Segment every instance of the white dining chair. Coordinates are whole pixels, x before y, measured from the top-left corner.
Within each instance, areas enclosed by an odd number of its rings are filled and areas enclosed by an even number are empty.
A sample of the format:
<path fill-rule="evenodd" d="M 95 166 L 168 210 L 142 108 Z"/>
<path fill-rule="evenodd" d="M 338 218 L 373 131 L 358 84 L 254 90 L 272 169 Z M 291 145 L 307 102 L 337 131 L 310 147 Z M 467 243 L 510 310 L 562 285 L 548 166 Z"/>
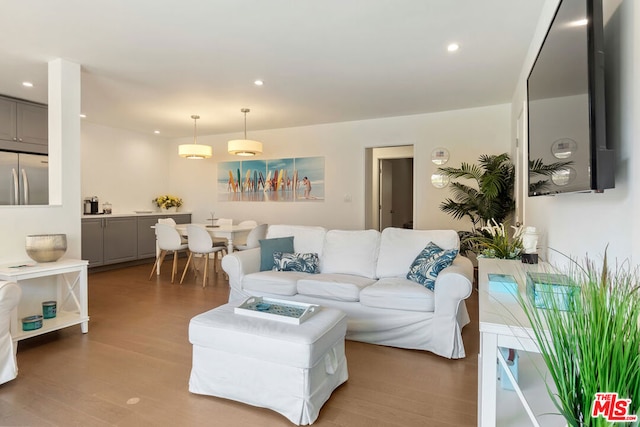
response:
<path fill-rule="evenodd" d="M 258 225 L 257 221 L 253 220 L 244 220 L 239 223 L 238 226 L 247 227 L 257 227 Z"/>
<path fill-rule="evenodd" d="M 172 225 L 170 226 L 176 227 L 177 224 L 176 223 L 174 219 L 170 217 L 166 217 L 168 218 L 160 218 L 158 219 L 158 223 L 163 224 Z M 185 236 L 181 236 L 181 241 L 184 245 L 185 244 L 187 243 L 187 240 Z"/>
<path fill-rule="evenodd" d="M 165 218 L 159 218 L 157 222 L 160 224 L 164 224 L 174 226 L 175 228 L 176 224 L 176 223 L 174 219 L 169 217 Z"/>
<path fill-rule="evenodd" d="M 188 251 L 188 244 L 182 242 L 182 239 L 179 233 L 174 226 L 161 223 L 157 223 L 155 227 L 158 248 L 160 249 L 160 252 L 156 259 L 150 274 L 149 279 L 150 281 L 156 271 L 156 267 L 159 270 L 165 258 L 168 253 L 173 253 L 173 261 L 171 283 L 174 283 L 174 281 L 177 269 L 177 260 L 180 251 Z"/>
<path fill-rule="evenodd" d="M 233 225 L 233 219 L 229 218 L 220 218 L 216 220 L 216 226 L 229 226 Z M 227 247 L 228 241 L 227 243 L 227 239 L 221 238 L 213 238 L 213 246 L 218 247 Z"/>
<path fill-rule="evenodd" d="M 182 283 L 192 259 L 194 253 L 202 255 L 204 258 L 203 285 L 205 288 L 208 275 L 209 263 L 209 256 L 212 252 L 214 255 L 214 273 L 217 272 L 217 253 L 226 253 L 226 247 L 222 246 L 214 246 L 213 241 L 208 231 L 201 226 L 190 224 L 187 227 L 187 231 L 189 254 L 180 282 L 181 285 Z"/>
<path fill-rule="evenodd" d="M 261 224 L 256 226 L 251 230 L 247 236 L 245 244 L 235 245 L 234 246 L 235 249 L 240 251 L 258 247 L 260 246 L 259 240 L 266 238 L 268 224 Z"/>

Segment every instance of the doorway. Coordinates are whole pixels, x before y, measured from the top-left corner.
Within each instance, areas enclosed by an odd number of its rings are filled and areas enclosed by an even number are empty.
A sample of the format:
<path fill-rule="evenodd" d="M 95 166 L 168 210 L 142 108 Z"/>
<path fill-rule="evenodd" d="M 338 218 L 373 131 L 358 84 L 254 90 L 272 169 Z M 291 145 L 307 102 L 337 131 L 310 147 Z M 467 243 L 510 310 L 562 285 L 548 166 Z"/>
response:
<path fill-rule="evenodd" d="M 413 228 L 414 198 L 413 167 L 413 145 L 403 146 L 375 148 L 366 148 L 366 202 L 365 223 L 367 229 L 376 229 L 381 231 L 388 227 L 407 228 Z"/>

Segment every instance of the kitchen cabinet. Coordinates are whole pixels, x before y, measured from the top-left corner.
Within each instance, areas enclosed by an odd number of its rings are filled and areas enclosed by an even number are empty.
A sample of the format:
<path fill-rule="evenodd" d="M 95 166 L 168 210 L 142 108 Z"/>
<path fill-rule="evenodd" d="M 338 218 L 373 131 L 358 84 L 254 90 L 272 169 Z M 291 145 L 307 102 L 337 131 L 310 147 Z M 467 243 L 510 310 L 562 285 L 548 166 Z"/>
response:
<path fill-rule="evenodd" d="M 104 251 L 103 244 L 104 240 L 103 235 L 103 218 L 98 218 L 94 219 L 82 219 L 81 226 L 81 245 L 82 259 L 88 261 L 90 267 L 100 266 L 104 264 Z"/>
<path fill-rule="evenodd" d="M 0 149 L 7 150 L 43 154 L 48 154 L 48 111 L 47 106 L 42 105 L 9 98 L 0 97 Z"/>
<path fill-rule="evenodd" d="M 156 254 L 156 247 L 155 230 L 151 228 L 159 218 L 171 217 L 179 224 L 191 222 L 191 214 L 186 213 L 182 214 L 159 215 L 136 215 L 89 217 L 82 218 L 82 258 L 89 261 L 89 267 L 95 267 L 145 259 L 154 258 Z"/>
<path fill-rule="evenodd" d="M 110 264 L 135 260 L 137 259 L 137 218 L 133 217 L 119 217 L 114 218 L 105 218 L 103 231 L 104 243 L 104 264 Z"/>
<path fill-rule="evenodd" d="M 109 218 L 82 219 L 82 233 L 82 258 L 89 261 L 89 266 L 93 267 L 135 260 L 137 259 L 137 222 L 136 217 L 115 217 Z"/>

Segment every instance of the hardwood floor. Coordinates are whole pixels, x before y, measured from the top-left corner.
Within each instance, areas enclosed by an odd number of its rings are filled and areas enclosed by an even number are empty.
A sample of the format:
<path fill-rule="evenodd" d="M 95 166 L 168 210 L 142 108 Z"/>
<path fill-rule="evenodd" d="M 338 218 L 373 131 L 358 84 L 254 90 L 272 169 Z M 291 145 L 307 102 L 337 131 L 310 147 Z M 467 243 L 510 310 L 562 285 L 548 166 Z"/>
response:
<path fill-rule="evenodd" d="M 227 302 L 228 286 L 221 272 L 212 276 L 206 289 L 189 274 L 182 285 L 170 283 L 170 263 L 165 263 L 160 278 L 147 280 L 151 264 L 89 274 L 89 334 L 82 335 L 78 326 L 21 341 L 18 348 L 19 375 L 16 379 L 0 386 L 0 425 L 59 426 L 292 426 L 287 419 L 272 411 L 218 398 L 191 394 L 187 389 L 191 363 L 191 346 L 188 341 L 188 323 L 192 316 Z M 463 330 L 467 359 L 448 360 L 423 351 L 414 351 L 346 341 L 349 380 L 334 392 L 322 409 L 314 426 L 475 426 L 477 401 L 477 358 L 479 342 L 477 296 L 476 292 L 466 301 L 473 322 Z"/>

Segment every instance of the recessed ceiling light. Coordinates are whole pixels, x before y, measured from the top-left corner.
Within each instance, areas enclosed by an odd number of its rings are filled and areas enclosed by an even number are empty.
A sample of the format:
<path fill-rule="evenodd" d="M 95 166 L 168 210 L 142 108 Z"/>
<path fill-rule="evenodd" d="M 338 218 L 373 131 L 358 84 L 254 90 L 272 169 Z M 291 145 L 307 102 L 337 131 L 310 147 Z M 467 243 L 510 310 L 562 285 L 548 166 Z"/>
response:
<path fill-rule="evenodd" d="M 33 83 L 26 81 L 21 84 L 25 87 L 33 87 Z"/>
<path fill-rule="evenodd" d="M 459 45 L 456 43 L 452 43 L 447 46 L 447 50 L 450 52 L 454 52 L 458 50 L 459 49 Z"/>
<path fill-rule="evenodd" d="M 154 134 L 160 134 L 160 131 L 158 130 L 154 130 Z"/>
<path fill-rule="evenodd" d="M 264 85 L 264 84 L 263 80 L 258 80 L 260 79 L 256 80 L 255 79 L 254 83 L 256 86 L 260 86 Z"/>
<path fill-rule="evenodd" d="M 84 114 L 80 114 L 79 117 L 82 118 L 86 118 L 86 115 Z"/>

